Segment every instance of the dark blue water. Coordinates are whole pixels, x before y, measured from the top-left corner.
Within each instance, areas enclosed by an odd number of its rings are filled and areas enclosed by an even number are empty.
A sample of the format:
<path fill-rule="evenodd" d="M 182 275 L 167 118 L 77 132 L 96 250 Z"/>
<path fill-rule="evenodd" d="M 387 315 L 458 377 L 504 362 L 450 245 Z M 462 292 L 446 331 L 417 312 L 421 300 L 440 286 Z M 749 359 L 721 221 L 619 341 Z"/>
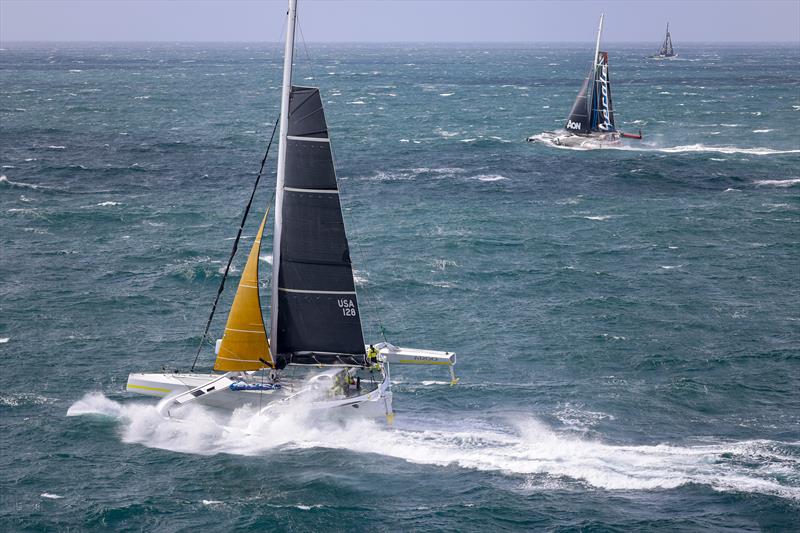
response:
<path fill-rule="evenodd" d="M 198 410 L 183 424 L 158 419 L 150 401 L 123 392 L 128 372 L 189 367 L 279 105 L 280 50 L 262 45 L 8 45 L 0 54 L 0 443 L 0 530 L 352 530 L 695 529 L 792 530 L 800 517 L 800 52 L 797 47 L 683 46 L 678 61 L 647 61 L 651 48 L 609 46 L 617 123 L 629 132 L 642 128 L 646 139 L 624 150 L 572 151 L 525 143 L 526 136 L 560 127 L 584 76 L 591 46 L 311 45 L 296 70 L 295 82 L 321 86 L 335 151 L 367 339 L 378 339 L 381 326 L 394 344 L 457 351 L 460 385 L 449 388 L 445 373 L 425 368 L 394 369 L 396 425 L 361 420 L 340 426 L 313 423 L 301 413 L 251 423 L 246 412 L 226 417 Z M 246 234 L 245 250 L 272 192 L 273 158 Z M 231 293 L 213 330 L 218 336 Z M 211 367 L 211 349 L 201 359 L 203 369 Z"/>

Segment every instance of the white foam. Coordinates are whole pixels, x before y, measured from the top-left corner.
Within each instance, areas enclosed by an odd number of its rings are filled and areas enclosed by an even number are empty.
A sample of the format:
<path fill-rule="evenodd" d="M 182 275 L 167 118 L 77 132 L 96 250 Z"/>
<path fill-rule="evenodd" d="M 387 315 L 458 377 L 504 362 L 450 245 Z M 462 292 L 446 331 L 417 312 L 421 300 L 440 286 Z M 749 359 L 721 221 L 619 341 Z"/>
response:
<path fill-rule="evenodd" d="M 454 95 L 456 93 L 450 92 L 448 93 L 439 93 L 439 96 L 444 97 L 446 97 Z"/>
<path fill-rule="evenodd" d="M 757 130 L 752 130 L 753 133 L 766 133 L 774 131 L 773 129 L 755 129 Z"/>
<path fill-rule="evenodd" d="M 643 148 L 629 147 L 620 149 L 628 149 L 646 151 L 654 151 L 666 153 L 712 152 L 727 154 L 767 155 L 772 155 L 796 153 L 800 153 L 800 150 L 795 149 L 791 150 L 779 150 L 761 147 L 749 148 L 742 148 L 730 146 L 708 146 L 701 144 L 695 144 L 691 145 L 685 145 L 663 148 Z"/>
<path fill-rule="evenodd" d="M 212 505 L 216 505 L 223 504 L 223 502 L 218 500 L 208 500 L 205 499 L 201 500 L 202 504 L 208 506 Z"/>
<path fill-rule="evenodd" d="M 394 430 L 374 420 L 356 419 L 331 421 L 314 417 L 304 405 L 287 405 L 284 410 L 260 416 L 245 408 L 226 414 L 208 411 L 199 406 L 185 409 L 182 422 L 160 417 L 151 403 L 120 404 L 93 392 L 71 406 L 67 414 L 98 414 L 117 418 L 121 427 L 120 434 L 123 441 L 177 452 L 208 455 L 223 453 L 243 455 L 264 455 L 277 448 L 286 450 L 316 448 L 345 449 L 351 452 L 378 454 L 418 464 L 442 466 L 454 465 L 467 469 L 495 472 L 528 479 L 535 487 L 542 476 L 568 484 L 579 483 L 607 490 L 650 490 L 672 488 L 687 484 L 703 484 L 716 490 L 770 494 L 800 501 L 800 487 L 780 483 L 780 479 L 793 479 L 800 466 L 800 456 L 782 449 L 800 444 L 761 440 L 694 445 L 661 444 L 649 445 L 612 445 L 555 431 L 533 418 L 510 414 L 505 419 L 494 414 L 491 420 L 460 420 L 457 427 L 447 428 L 447 422 L 433 420 L 428 416 L 417 420 L 400 417 Z"/>
<path fill-rule="evenodd" d="M 501 175 L 480 175 L 475 177 L 480 181 L 487 182 L 493 182 L 506 180 L 510 179 Z"/>
<path fill-rule="evenodd" d="M 671 147 L 659 147 L 652 145 L 640 145 L 636 146 L 622 143 L 615 145 L 610 145 L 587 141 L 580 146 L 555 145 L 547 134 L 532 135 L 531 138 L 551 147 L 570 150 L 585 151 L 595 149 L 603 149 L 625 151 L 647 152 L 670 153 L 710 153 L 760 155 L 758 156 L 792 154 L 800 153 L 800 149 L 783 150 L 761 147 L 744 148 L 732 146 L 717 146 L 700 144 L 682 145 Z M 710 132 L 714 134 L 720 132 Z"/>
<path fill-rule="evenodd" d="M 10 338 L 8 337 L 2 337 L 4 338 L 0 338 L 0 344 L 4 344 L 9 342 Z"/>
<path fill-rule="evenodd" d="M 56 400 L 32 393 L 12 393 L 7 395 L 0 395 L 0 405 L 12 407 L 23 405 L 42 405 L 52 403 Z"/>
<path fill-rule="evenodd" d="M 755 183 L 760 186 L 768 186 L 785 187 L 789 187 L 800 183 L 800 178 L 790 178 L 792 179 L 778 180 L 756 180 Z"/>
<path fill-rule="evenodd" d="M 608 220 L 615 217 L 612 215 L 597 215 L 591 216 L 584 216 L 580 217 L 588 220 L 599 221 L 603 221 Z"/>
<path fill-rule="evenodd" d="M 7 175 L 0 175 L 0 183 L 4 183 L 10 186 L 35 189 L 46 188 L 46 187 L 39 185 L 13 181 L 8 179 Z"/>
<path fill-rule="evenodd" d="M 50 145 L 46 148 L 56 150 L 62 150 L 66 148 L 65 146 L 61 145 Z"/>
<path fill-rule="evenodd" d="M 47 499 L 63 499 L 64 497 L 60 495 L 52 493 L 43 492 L 40 496 L 41 497 Z"/>
<path fill-rule="evenodd" d="M 265 262 L 271 265 L 273 264 L 273 258 L 272 254 L 263 254 L 259 256 L 260 260 Z"/>
<path fill-rule="evenodd" d="M 107 201 L 103 202 L 96 204 L 98 206 L 114 206 L 121 205 L 120 202 L 110 201 Z"/>

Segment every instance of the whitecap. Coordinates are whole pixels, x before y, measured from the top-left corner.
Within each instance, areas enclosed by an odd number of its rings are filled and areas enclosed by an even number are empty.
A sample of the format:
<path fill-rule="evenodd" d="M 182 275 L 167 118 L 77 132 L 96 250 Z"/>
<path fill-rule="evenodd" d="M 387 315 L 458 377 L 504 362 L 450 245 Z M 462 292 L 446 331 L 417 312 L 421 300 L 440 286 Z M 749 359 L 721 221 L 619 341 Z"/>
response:
<path fill-rule="evenodd" d="M 773 129 L 756 129 L 751 131 L 754 133 L 766 133 L 774 131 Z"/>
<path fill-rule="evenodd" d="M 103 202 L 96 204 L 96 206 L 114 206 L 121 205 L 120 202 L 110 201 L 107 201 Z"/>
<path fill-rule="evenodd" d="M 790 187 L 794 185 L 800 184 L 800 178 L 790 178 L 792 179 L 778 180 L 755 180 L 756 185 L 761 186 Z"/>
<path fill-rule="evenodd" d="M 218 500 L 208 500 L 205 499 L 201 500 L 202 504 L 208 506 L 212 505 L 216 505 L 223 504 L 223 502 Z"/>
<path fill-rule="evenodd" d="M 260 260 L 265 262 L 271 265 L 273 264 L 273 255 L 271 254 L 263 254 L 259 256 Z"/>
<path fill-rule="evenodd" d="M 2 337 L 4 338 L 0 338 L 0 344 L 4 344 L 9 342 L 10 341 L 10 337 Z"/>
<path fill-rule="evenodd" d="M 65 497 L 60 495 L 52 493 L 44 492 L 39 496 L 46 499 L 62 499 Z"/>
<path fill-rule="evenodd" d="M 510 179 L 501 175 L 478 175 L 480 176 L 476 176 L 476 179 L 480 181 L 487 182 L 493 182 L 506 180 Z"/>
<path fill-rule="evenodd" d="M 667 270 L 669 270 L 683 267 L 684 265 L 682 264 L 678 264 L 680 265 L 661 265 L 660 268 Z"/>
<path fill-rule="evenodd" d="M 446 97 L 454 95 L 456 93 L 451 92 L 449 93 L 440 93 L 439 96 L 444 97 Z"/>
<path fill-rule="evenodd" d="M 614 218 L 614 215 L 589 215 L 580 217 L 588 220 L 601 221 L 610 220 L 608 219 Z"/>
<path fill-rule="evenodd" d="M 66 147 L 62 145 L 51 145 L 47 146 L 48 149 L 59 150 L 67 149 L 66 148 Z"/>

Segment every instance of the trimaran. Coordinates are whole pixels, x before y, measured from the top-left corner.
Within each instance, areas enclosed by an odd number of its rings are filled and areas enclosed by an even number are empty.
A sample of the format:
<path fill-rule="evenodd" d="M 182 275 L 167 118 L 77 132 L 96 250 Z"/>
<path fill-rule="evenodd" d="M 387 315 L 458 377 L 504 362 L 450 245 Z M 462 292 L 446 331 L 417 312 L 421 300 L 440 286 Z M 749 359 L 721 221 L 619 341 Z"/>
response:
<path fill-rule="evenodd" d="M 675 53 L 672 42 L 671 35 L 669 29 L 669 23 L 667 23 L 665 37 L 658 53 L 649 58 L 656 59 L 669 59 L 677 57 L 677 53 Z"/>
<path fill-rule="evenodd" d="M 544 142 L 560 146 L 582 148 L 600 148 L 618 146 L 622 138 L 642 139 L 641 131 L 637 134 L 624 133 L 616 128 L 611 92 L 608 53 L 600 50 L 600 43 L 603 26 L 604 15 L 601 15 L 597 36 L 595 51 L 589 72 L 577 96 L 567 120 L 564 130 L 555 132 L 550 131 L 528 137 L 529 142 Z"/>
<path fill-rule="evenodd" d="M 269 212 L 265 213 L 241 276 L 222 338 L 216 341 L 214 369 L 223 373 L 171 372 L 130 374 L 126 385 L 129 392 L 162 398 L 156 409 L 164 416 L 171 416 L 179 407 L 196 402 L 217 407 L 234 408 L 247 404 L 261 406 L 260 412 L 282 408 L 290 399 L 306 400 L 311 410 L 385 417 L 391 422 L 393 415 L 389 368 L 394 364 L 448 365 L 453 385 L 457 381 L 452 369 L 457 357 L 451 352 L 400 348 L 386 342 L 365 344 L 327 125 L 318 88 L 291 85 L 296 19 L 296 0 L 289 0 L 282 88 L 277 175 L 274 210 L 273 262 L 271 286 L 270 335 L 266 329 L 260 302 L 258 268 L 260 245 Z"/>

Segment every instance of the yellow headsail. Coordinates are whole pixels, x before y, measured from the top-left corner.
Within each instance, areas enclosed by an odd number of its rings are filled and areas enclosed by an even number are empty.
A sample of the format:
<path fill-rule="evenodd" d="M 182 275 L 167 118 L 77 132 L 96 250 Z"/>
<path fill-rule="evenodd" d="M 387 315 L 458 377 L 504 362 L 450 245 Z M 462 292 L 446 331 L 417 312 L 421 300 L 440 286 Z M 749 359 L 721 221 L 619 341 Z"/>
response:
<path fill-rule="evenodd" d="M 228 318 L 214 367 L 217 371 L 234 371 L 257 370 L 266 367 L 265 363 L 273 364 L 268 340 L 261 311 L 258 287 L 258 265 L 261 241 L 269 211 L 268 209 L 260 226 L 241 277 Z"/>

